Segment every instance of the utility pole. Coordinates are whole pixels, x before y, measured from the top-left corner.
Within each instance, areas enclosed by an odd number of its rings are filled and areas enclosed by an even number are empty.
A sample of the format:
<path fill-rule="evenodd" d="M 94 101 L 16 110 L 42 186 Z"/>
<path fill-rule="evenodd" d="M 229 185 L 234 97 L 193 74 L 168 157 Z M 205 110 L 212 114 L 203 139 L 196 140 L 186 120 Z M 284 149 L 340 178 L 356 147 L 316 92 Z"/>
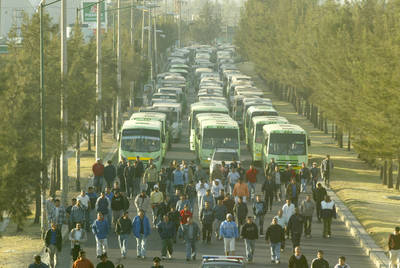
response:
<path fill-rule="evenodd" d="M 137 53 L 136 52 L 136 49 L 134 39 L 134 9 L 133 4 L 134 6 L 134 0 L 131 0 L 131 23 L 130 32 L 131 36 L 130 41 L 132 48 L 133 52 Z M 134 94 L 134 81 L 130 81 L 130 91 L 129 106 L 132 110 L 134 106 L 133 96 Z"/>
<path fill-rule="evenodd" d="M 144 54 L 144 32 L 145 16 L 145 10 L 143 6 L 142 17 L 142 25 L 141 40 L 141 54 L 143 60 Z"/>
<path fill-rule="evenodd" d="M 134 0 L 131 0 L 131 12 L 130 17 L 131 21 L 130 30 L 130 42 L 133 47 L 134 45 Z"/>
<path fill-rule="evenodd" d="M 0 38 L 2 35 L 2 0 L 0 0 Z"/>
<path fill-rule="evenodd" d="M 156 18 L 156 10 L 154 10 L 153 20 L 154 28 L 154 75 L 156 78 L 158 71 L 158 66 L 157 57 L 158 57 L 157 50 L 157 35 Z"/>
<path fill-rule="evenodd" d="M 102 84 L 101 79 L 101 3 L 97 2 L 97 19 L 96 42 L 97 47 L 96 54 L 96 100 L 97 104 L 96 117 L 96 148 L 95 157 L 96 159 L 101 158 L 101 144 L 102 122 L 102 116 L 100 106 L 99 108 L 102 97 L 101 94 L 101 88 Z"/>
<path fill-rule="evenodd" d="M 148 59 L 150 63 L 150 81 L 153 81 L 153 60 L 151 46 L 151 38 L 152 28 L 151 17 L 152 15 L 151 8 L 149 5 L 148 10 L 149 15 L 148 20 Z"/>
<path fill-rule="evenodd" d="M 121 29 L 120 8 L 120 0 L 117 0 L 117 28 L 118 26 L 117 33 L 117 89 L 116 110 L 116 116 L 115 129 L 117 132 L 119 131 L 121 115 L 121 96 L 120 98 L 122 84 L 121 75 Z"/>
<path fill-rule="evenodd" d="M 178 48 L 182 47 L 181 46 L 181 17 L 182 13 L 181 10 L 182 4 L 182 0 L 176 0 L 178 1 L 179 15 L 178 30 L 178 37 L 179 41 L 178 44 Z"/>
<path fill-rule="evenodd" d="M 61 143 L 60 166 L 61 184 L 62 196 L 61 194 L 62 203 L 65 207 L 67 204 L 67 199 L 69 187 L 68 170 L 68 158 L 66 152 L 68 147 L 67 126 L 67 109 L 66 105 L 67 89 L 66 83 L 67 79 L 67 69 L 68 65 L 67 60 L 67 51 L 66 28 L 66 15 L 67 9 L 66 4 L 67 0 L 61 0 L 61 15 L 60 20 L 61 46 L 61 105 L 60 109 L 61 113 L 60 115 L 61 127 Z"/>

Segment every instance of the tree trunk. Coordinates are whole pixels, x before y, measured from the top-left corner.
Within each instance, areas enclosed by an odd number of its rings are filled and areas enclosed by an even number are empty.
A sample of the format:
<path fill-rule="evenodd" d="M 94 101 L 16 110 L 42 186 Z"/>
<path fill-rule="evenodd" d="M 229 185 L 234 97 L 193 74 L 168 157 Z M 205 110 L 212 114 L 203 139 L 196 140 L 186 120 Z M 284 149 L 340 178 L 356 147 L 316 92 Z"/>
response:
<path fill-rule="evenodd" d="M 51 163 L 50 180 L 50 196 L 55 197 L 56 193 L 56 167 L 55 163 L 56 161 L 56 157 L 54 157 L 51 159 Z"/>
<path fill-rule="evenodd" d="M 61 174 L 60 165 L 60 161 L 57 161 L 61 158 L 60 157 L 59 153 L 57 153 L 55 158 L 56 170 L 56 190 L 60 190 L 61 182 Z"/>
<path fill-rule="evenodd" d="M 342 128 L 339 128 L 338 139 L 338 144 L 340 148 L 343 148 L 343 132 Z"/>
<path fill-rule="evenodd" d="M 400 186 L 400 157 L 398 160 L 398 169 L 397 167 L 398 174 L 397 172 L 396 187 L 395 185 L 396 190 L 399 190 Z"/>
<path fill-rule="evenodd" d="M 333 120 L 331 128 L 332 138 L 335 138 L 335 125 Z"/>
<path fill-rule="evenodd" d="M 387 168 L 388 164 L 386 159 L 384 162 L 383 173 L 383 185 L 387 185 Z"/>
<path fill-rule="evenodd" d="M 391 158 L 389 161 L 388 177 L 388 188 L 393 188 L 393 161 Z"/>
<path fill-rule="evenodd" d="M 79 130 L 76 134 L 76 169 L 76 191 L 80 192 L 80 135 Z"/>
<path fill-rule="evenodd" d="M 305 105 L 305 109 L 306 117 L 309 121 L 310 117 L 310 111 L 309 111 L 310 109 L 310 105 L 308 100 L 307 98 Z"/>
<path fill-rule="evenodd" d="M 334 137 L 337 142 L 338 139 L 338 127 L 335 123 L 335 136 Z"/>
<path fill-rule="evenodd" d="M 380 178 L 383 185 L 384 185 L 384 168 L 381 164 L 380 169 Z"/>
<path fill-rule="evenodd" d="M 35 214 L 34 223 L 37 224 L 40 222 L 41 210 L 41 196 L 40 185 L 39 183 L 35 190 Z"/>
<path fill-rule="evenodd" d="M 318 116 L 319 118 L 318 113 L 319 113 L 318 108 L 316 105 L 314 108 L 315 109 L 314 114 L 314 122 L 313 122 L 314 124 L 314 128 L 318 128 Z"/>
<path fill-rule="evenodd" d="M 324 115 L 322 111 L 320 111 L 319 116 L 319 120 L 318 122 L 319 128 L 322 132 L 323 130 L 323 125 Z"/>
<path fill-rule="evenodd" d="M 113 134 L 113 138 L 116 139 L 118 130 L 116 128 L 117 124 L 116 123 L 116 99 L 114 99 L 113 104 L 113 109 L 112 107 L 113 111 L 112 122 Z"/>
<path fill-rule="evenodd" d="M 347 150 L 350 151 L 351 149 L 351 132 L 349 129 L 348 137 Z"/>
<path fill-rule="evenodd" d="M 324 133 L 327 134 L 328 134 L 328 121 L 326 116 L 325 115 L 324 122 Z"/>
<path fill-rule="evenodd" d="M 87 142 L 87 149 L 90 153 L 91 149 L 91 123 L 89 120 L 88 127 Z"/>

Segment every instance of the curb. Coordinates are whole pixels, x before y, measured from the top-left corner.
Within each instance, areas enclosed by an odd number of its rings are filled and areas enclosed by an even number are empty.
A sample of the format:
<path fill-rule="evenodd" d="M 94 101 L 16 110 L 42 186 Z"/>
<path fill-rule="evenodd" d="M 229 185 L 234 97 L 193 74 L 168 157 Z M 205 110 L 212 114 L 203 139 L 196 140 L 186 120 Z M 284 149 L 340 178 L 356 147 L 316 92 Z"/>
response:
<path fill-rule="evenodd" d="M 342 202 L 332 189 L 326 188 L 328 193 L 331 198 L 335 203 L 338 218 L 344 223 L 348 230 L 356 241 L 360 244 L 360 246 L 366 255 L 369 256 L 370 260 L 374 263 L 377 268 L 389 268 L 389 259 L 386 254 L 384 250 L 378 246 L 375 242 L 369 235 L 364 228 L 343 202 Z"/>

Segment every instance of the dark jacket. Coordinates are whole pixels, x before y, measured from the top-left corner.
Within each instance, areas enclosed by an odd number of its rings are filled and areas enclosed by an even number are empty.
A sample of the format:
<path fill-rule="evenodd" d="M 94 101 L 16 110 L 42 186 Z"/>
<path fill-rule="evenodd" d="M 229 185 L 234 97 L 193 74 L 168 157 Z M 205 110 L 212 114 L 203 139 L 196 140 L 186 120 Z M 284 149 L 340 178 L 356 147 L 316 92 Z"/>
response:
<path fill-rule="evenodd" d="M 256 224 L 254 223 L 248 224 L 250 223 L 245 223 L 242 228 L 241 232 L 241 236 L 245 239 L 253 240 L 258 239 L 258 228 Z"/>
<path fill-rule="evenodd" d="M 327 192 L 325 188 L 324 187 L 318 188 L 318 187 L 313 190 L 313 198 L 317 205 L 320 205 L 321 201 L 323 201 L 324 200 L 326 195 L 327 195 Z"/>
<path fill-rule="evenodd" d="M 121 179 L 124 179 L 124 171 L 127 165 L 126 163 L 120 162 L 119 161 L 117 168 L 117 177 Z"/>
<path fill-rule="evenodd" d="M 282 227 L 278 224 L 273 224 L 269 226 L 266 232 L 265 239 L 265 240 L 269 241 L 274 244 L 277 243 L 284 241 L 284 231 Z"/>
<path fill-rule="evenodd" d="M 144 173 L 144 166 L 142 161 L 138 161 L 136 164 L 136 170 L 135 177 L 137 177 L 142 178 L 142 177 Z"/>
<path fill-rule="evenodd" d="M 122 217 L 120 217 L 117 221 L 115 231 L 118 235 L 125 234 L 130 234 L 132 230 L 132 221 L 129 217 L 126 219 L 125 219 Z"/>
<path fill-rule="evenodd" d="M 400 249 L 400 234 L 396 235 L 394 234 L 390 234 L 389 238 L 388 245 L 389 250 L 396 250 Z"/>
<path fill-rule="evenodd" d="M 234 199 L 233 201 L 230 197 L 229 199 L 225 199 L 223 202 L 223 206 L 224 204 L 227 209 L 227 212 L 233 214 L 234 212 L 234 208 L 235 204 Z"/>
<path fill-rule="evenodd" d="M 202 208 L 200 214 L 200 219 L 203 225 L 204 224 L 212 224 L 214 220 L 214 213 L 213 209 L 209 208 L 208 209 Z"/>
<path fill-rule="evenodd" d="M 170 221 L 171 221 L 176 225 L 174 226 L 179 226 L 181 219 L 179 211 L 178 211 L 174 210 L 176 211 L 171 211 L 167 213 L 169 220 Z"/>
<path fill-rule="evenodd" d="M 107 165 L 104 169 L 104 177 L 106 181 L 113 181 L 115 179 L 116 175 L 116 169 L 114 165 L 112 163 L 111 165 Z"/>
<path fill-rule="evenodd" d="M 186 197 L 190 199 L 192 198 L 196 198 L 197 196 L 197 194 L 195 186 L 188 184 L 185 189 L 185 194 L 188 196 Z"/>
<path fill-rule="evenodd" d="M 292 183 L 289 183 L 286 190 L 286 195 L 287 197 L 291 198 L 293 197 L 292 193 L 293 195 Z M 296 187 L 296 197 L 298 198 L 300 194 L 300 188 L 299 184 L 295 183 Z"/>
<path fill-rule="evenodd" d="M 324 201 L 322 201 L 321 204 L 321 216 L 323 219 L 332 218 L 336 218 L 336 210 L 335 205 L 333 201 L 331 201 L 328 203 Z"/>
<path fill-rule="evenodd" d="M 304 219 L 302 215 L 299 214 L 295 214 L 291 216 L 288 223 L 288 230 L 292 233 L 302 234 L 303 229 Z"/>
<path fill-rule="evenodd" d="M 253 205 L 253 214 L 256 216 L 265 215 L 267 211 L 266 210 L 266 205 L 264 201 L 259 201 L 261 202 L 254 202 Z"/>
<path fill-rule="evenodd" d="M 117 211 L 124 210 L 124 199 L 121 195 L 117 196 L 119 197 L 113 196 L 111 203 L 111 209 Z"/>
<path fill-rule="evenodd" d="M 311 268 L 329 268 L 329 264 L 326 260 L 322 258 L 322 259 L 315 258 L 313 261 L 312 259 Z"/>
<path fill-rule="evenodd" d="M 168 222 L 163 221 L 159 223 L 157 227 L 159 235 L 162 240 L 167 239 L 172 239 L 175 235 L 176 230 L 175 225 L 172 221 L 168 221 Z"/>
<path fill-rule="evenodd" d="M 140 235 L 141 223 L 143 224 L 143 236 L 146 237 L 150 234 L 151 228 L 149 220 L 145 215 L 143 219 L 141 222 L 140 216 L 136 216 L 133 221 L 132 226 L 132 231 L 135 237 L 138 238 L 139 238 L 141 234 Z"/>
<path fill-rule="evenodd" d="M 96 204 L 97 206 L 97 212 L 101 212 L 103 215 L 107 215 L 109 212 L 109 202 L 110 202 L 108 198 L 106 197 L 103 198 L 99 197 Z"/>
<path fill-rule="evenodd" d="M 130 205 L 128 198 L 125 196 L 121 197 L 123 198 L 123 210 L 126 211 L 129 209 Z"/>
<path fill-rule="evenodd" d="M 61 251 L 62 247 L 62 238 L 61 231 L 58 229 L 55 230 L 56 234 L 56 245 L 55 245 L 58 251 Z M 46 232 L 45 239 L 45 246 L 48 247 L 49 247 L 51 238 L 51 229 L 50 229 Z"/>
<path fill-rule="evenodd" d="M 272 179 L 268 180 L 269 179 L 265 180 L 262 186 L 262 192 L 264 192 L 264 194 L 273 194 L 275 189 L 275 184 L 273 180 Z"/>
<path fill-rule="evenodd" d="M 224 221 L 226 217 L 227 211 L 227 209 L 225 205 L 216 205 L 213 209 L 215 218 L 221 221 Z"/>
<path fill-rule="evenodd" d="M 28 268 L 48 268 L 50 267 L 46 264 L 41 262 L 42 263 L 38 264 L 34 263 L 30 264 Z"/>
<path fill-rule="evenodd" d="M 298 259 L 293 255 L 292 255 L 289 260 L 289 263 L 288 267 L 291 268 L 308 268 L 308 263 L 304 255 L 301 255 L 300 259 Z"/>
<path fill-rule="evenodd" d="M 311 175 L 310 170 L 306 167 L 305 167 L 301 169 L 299 173 L 301 179 L 306 179 L 308 181 L 310 179 Z"/>
<path fill-rule="evenodd" d="M 239 203 L 235 205 L 234 209 L 235 215 L 239 218 L 237 219 L 243 220 L 245 219 L 248 213 L 247 203 Z"/>
<path fill-rule="evenodd" d="M 135 175 L 135 168 L 132 164 L 131 166 L 126 166 L 124 170 L 124 177 L 127 183 L 133 183 L 133 182 Z"/>
<path fill-rule="evenodd" d="M 191 240 L 189 237 L 189 224 L 182 224 L 180 227 L 180 232 L 182 233 L 184 241 L 197 241 L 199 237 L 200 231 L 199 227 L 198 226 L 195 222 L 192 223 L 193 229 L 193 236 Z"/>

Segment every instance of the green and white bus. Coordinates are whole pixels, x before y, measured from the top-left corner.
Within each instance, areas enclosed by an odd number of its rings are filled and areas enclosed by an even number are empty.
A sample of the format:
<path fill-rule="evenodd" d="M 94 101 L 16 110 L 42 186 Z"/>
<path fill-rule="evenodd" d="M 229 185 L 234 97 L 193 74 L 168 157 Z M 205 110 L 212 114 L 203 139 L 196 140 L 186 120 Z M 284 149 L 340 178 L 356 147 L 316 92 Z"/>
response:
<path fill-rule="evenodd" d="M 133 113 L 130 118 L 130 120 L 141 121 L 157 121 L 161 122 L 162 128 L 161 136 L 162 150 L 163 157 L 165 157 L 167 151 L 170 146 L 169 129 L 167 119 L 167 115 L 163 113 L 153 112 L 140 112 L 138 113 Z"/>
<path fill-rule="evenodd" d="M 193 151 L 195 150 L 195 123 L 196 115 L 202 113 L 218 113 L 229 114 L 229 110 L 226 106 L 221 104 L 222 103 L 210 102 L 196 102 L 191 105 L 189 119 L 189 128 L 190 146 L 190 150 Z"/>
<path fill-rule="evenodd" d="M 128 120 L 124 122 L 118 138 L 119 142 L 119 158 L 123 157 L 129 160 L 135 160 L 138 155 L 142 161 L 147 163 L 151 158 L 159 171 L 161 164 L 163 160 L 162 145 L 161 141 L 162 135 L 162 123 L 159 121 L 144 121 Z"/>
<path fill-rule="evenodd" d="M 210 165 L 210 160 L 216 148 L 225 149 L 231 149 L 236 150 L 240 160 L 240 139 L 239 128 L 237 122 L 231 119 L 205 119 L 200 122 L 200 127 L 197 134 L 196 139 L 198 139 L 198 148 L 196 151 L 199 162 L 202 167 L 206 168 Z"/>
<path fill-rule="evenodd" d="M 248 140 L 250 125 L 251 122 L 253 117 L 258 116 L 277 116 L 279 115 L 277 111 L 271 106 L 270 106 L 264 105 L 266 106 L 251 106 L 247 109 L 243 124 L 246 144 L 248 143 Z"/>
<path fill-rule="evenodd" d="M 274 158 L 280 169 L 284 169 L 288 164 L 292 165 L 293 169 L 299 170 L 303 161 L 308 166 L 308 139 L 306 131 L 298 125 L 288 124 L 271 124 L 263 126 L 263 152 L 262 159 L 264 168 L 265 170 L 266 164 L 270 162 L 271 158 Z"/>
<path fill-rule="evenodd" d="M 182 105 L 179 103 L 155 103 L 154 105 L 153 103 L 153 108 L 160 109 L 160 110 L 167 109 L 169 110 L 169 118 L 167 118 L 170 122 L 171 126 L 171 130 L 170 130 L 172 138 L 175 142 L 179 140 L 181 136 L 182 124 Z"/>
<path fill-rule="evenodd" d="M 252 157 L 252 162 L 261 162 L 262 158 L 263 133 L 263 126 L 270 124 L 289 124 L 289 121 L 285 117 L 277 116 L 257 116 L 252 118 L 252 122 L 250 125 L 250 132 L 249 139 L 250 139 L 248 143 Z"/>

